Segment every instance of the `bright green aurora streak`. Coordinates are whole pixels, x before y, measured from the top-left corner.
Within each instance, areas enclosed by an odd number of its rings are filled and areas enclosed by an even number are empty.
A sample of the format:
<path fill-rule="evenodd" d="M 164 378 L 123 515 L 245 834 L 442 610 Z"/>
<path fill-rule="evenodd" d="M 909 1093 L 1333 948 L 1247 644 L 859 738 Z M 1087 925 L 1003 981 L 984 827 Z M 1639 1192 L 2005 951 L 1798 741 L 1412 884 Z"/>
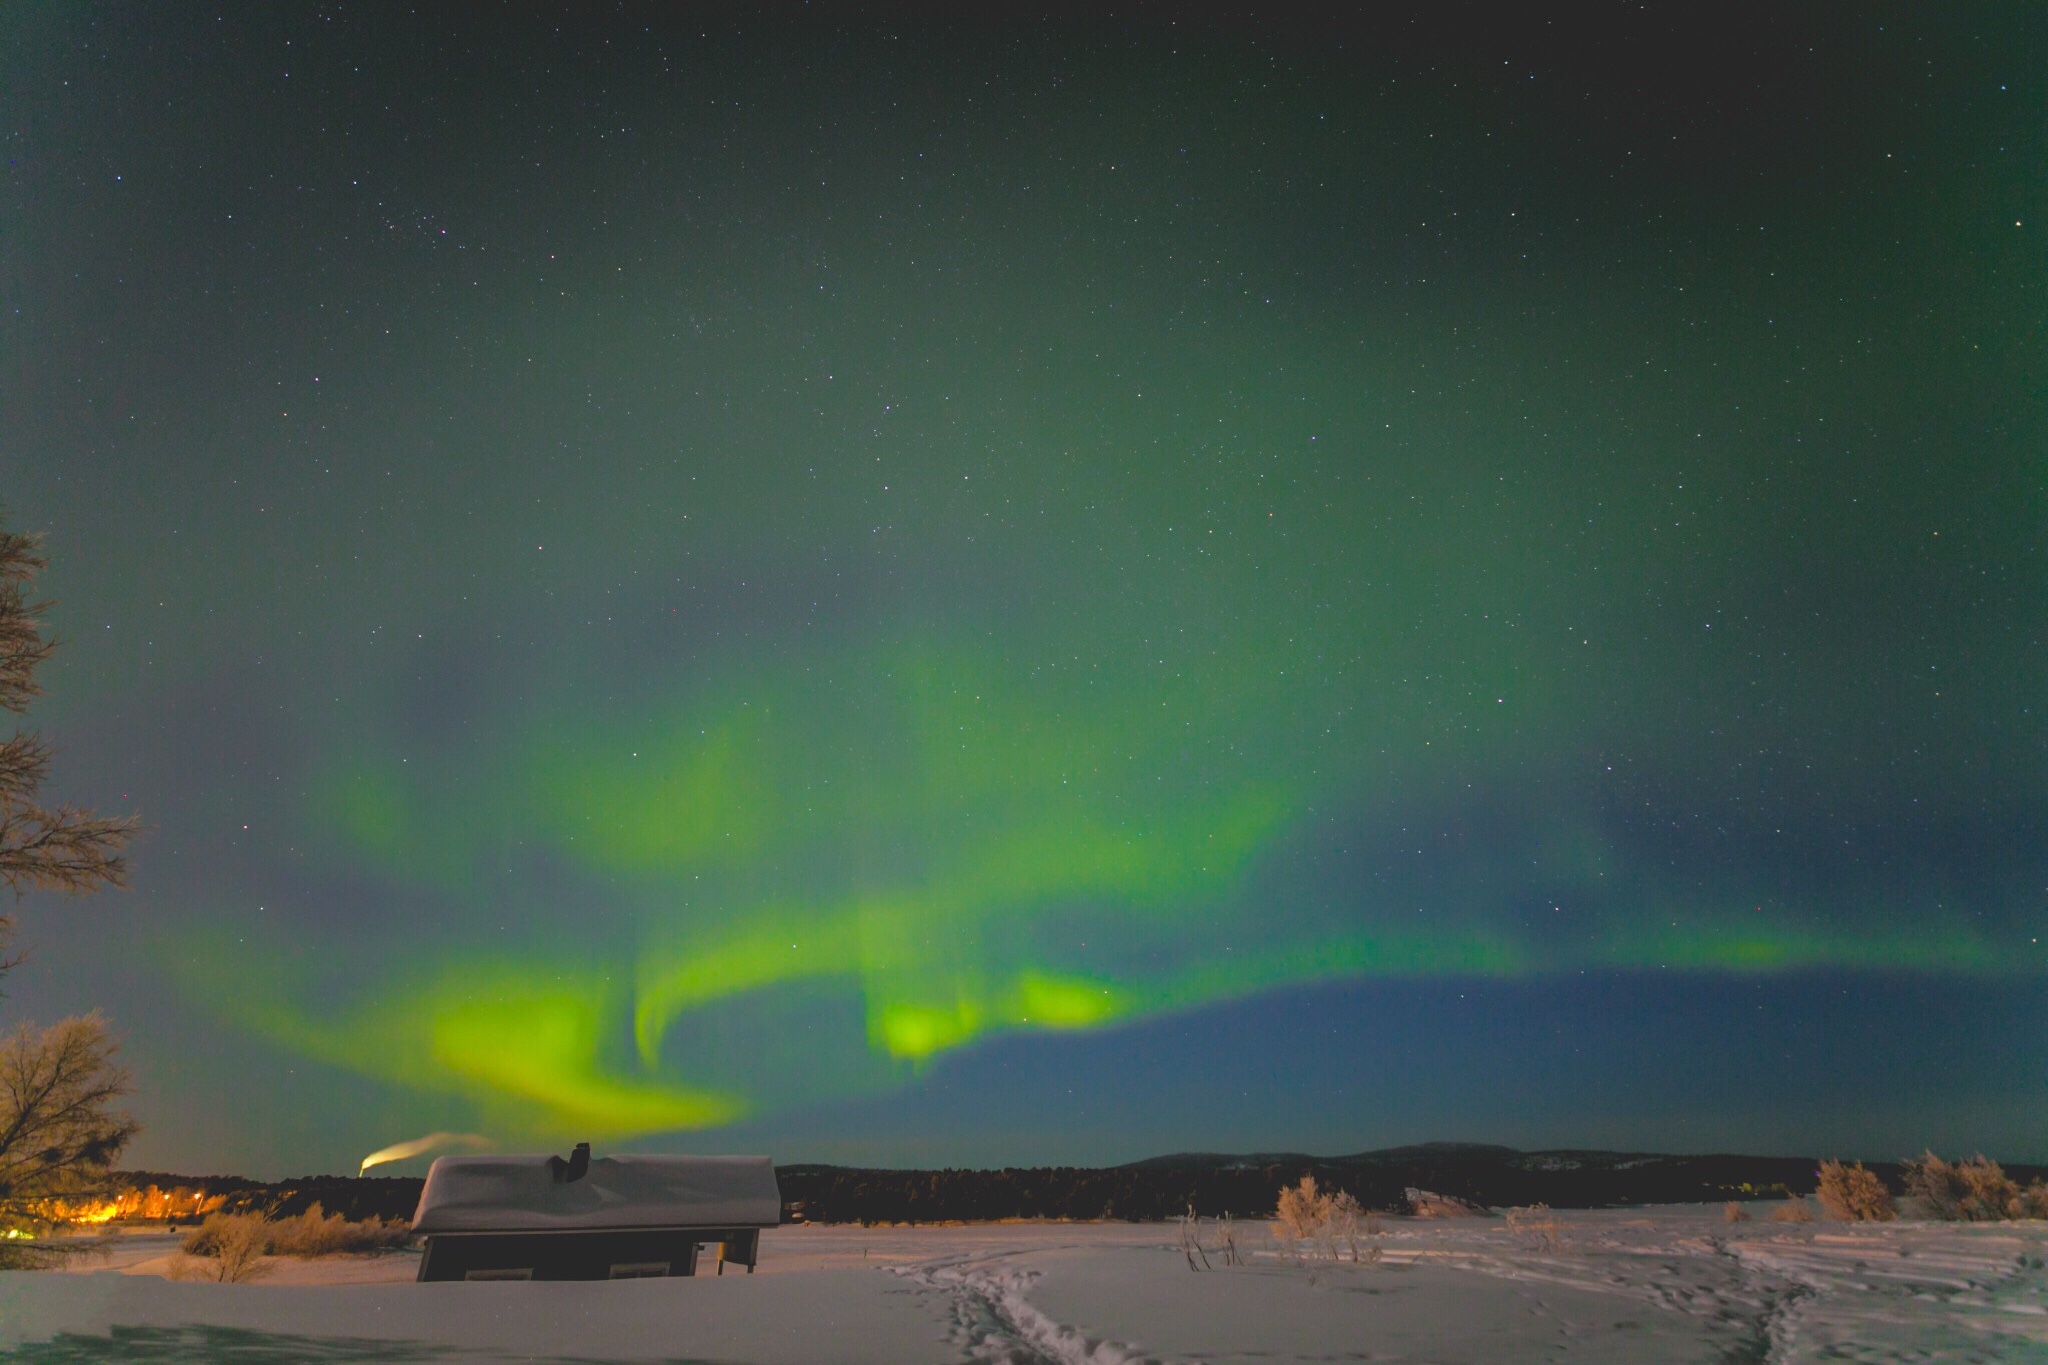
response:
<path fill-rule="evenodd" d="M 613 1137 L 724 1124 L 769 1105 L 898 1080 L 902 1071 L 995 1031 L 1079 1029 L 1323 978 L 1400 974 L 1522 974 L 1583 967 L 1763 970 L 1912 963 L 1969 971 L 1994 966 L 1982 943 L 1910 926 L 1842 933 L 1795 909 L 1763 923 L 1727 889 L 1685 909 L 1682 924 L 1643 926 L 1638 910 L 1598 915 L 1576 945 L 1504 925 L 1484 884 L 1440 889 L 1430 914 L 1412 924 L 1368 906 L 1339 917 L 1296 902 L 1263 869 L 1332 789 L 1300 776 L 1314 769 L 1302 737 L 1289 735 L 1285 654 L 1162 680 L 1136 670 L 1069 681 L 1007 677 L 997 654 L 931 648 L 825 654 L 798 668 L 741 670 L 667 707 L 591 721 L 537 721 L 509 753 L 472 755 L 473 770 L 422 783 L 394 756 L 349 759 L 321 779 L 323 823 L 344 834 L 339 856 L 374 863 L 394 882 L 462 884 L 508 847 L 542 847 L 634 909 L 631 940 L 617 956 L 461 953 L 396 978 L 340 1014 L 316 1019 L 274 996 L 246 1021 L 311 1054 L 408 1086 L 469 1096 L 506 1131 L 591 1132 Z M 856 1001 L 868 1062 L 794 1047 L 751 1076 L 699 1079 L 694 1048 L 670 1044 L 695 1018 L 750 996 L 791 1003 L 818 996 Z M 1653 880 L 1581 829 L 1575 889 L 1598 905 L 1600 883 Z M 1241 719 L 1194 778 L 1167 785 L 1199 715 L 1218 712 Z M 1421 726 L 1382 715 L 1379 738 Z M 1519 723 L 1544 729 L 1559 717 L 1523 714 Z"/>

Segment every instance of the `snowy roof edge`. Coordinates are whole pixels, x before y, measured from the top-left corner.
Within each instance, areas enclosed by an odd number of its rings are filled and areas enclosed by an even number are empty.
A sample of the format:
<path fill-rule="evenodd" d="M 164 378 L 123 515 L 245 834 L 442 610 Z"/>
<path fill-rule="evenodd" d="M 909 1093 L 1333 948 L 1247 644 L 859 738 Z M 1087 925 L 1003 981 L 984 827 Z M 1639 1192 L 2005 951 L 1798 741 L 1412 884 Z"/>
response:
<path fill-rule="evenodd" d="M 563 1162 L 546 1154 L 439 1157 L 430 1169 L 411 1225 L 417 1233 L 578 1231 L 681 1226 L 772 1226 L 780 1221 L 781 1201 L 772 1160 L 764 1156 L 687 1156 L 628 1154 L 593 1159 L 575 1179 L 562 1178 Z"/>

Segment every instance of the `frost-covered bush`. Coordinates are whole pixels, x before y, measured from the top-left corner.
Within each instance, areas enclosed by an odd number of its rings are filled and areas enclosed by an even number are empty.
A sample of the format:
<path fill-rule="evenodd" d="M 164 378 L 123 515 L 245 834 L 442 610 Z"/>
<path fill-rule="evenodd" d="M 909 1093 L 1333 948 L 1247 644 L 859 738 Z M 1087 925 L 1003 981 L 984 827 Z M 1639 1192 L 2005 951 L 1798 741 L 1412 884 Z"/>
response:
<path fill-rule="evenodd" d="M 1817 1197 L 1826 1216 L 1839 1221 L 1891 1221 L 1897 1216 L 1891 1195 L 1880 1179 L 1859 1162 L 1851 1168 L 1834 1159 L 1820 1164 Z"/>
<path fill-rule="evenodd" d="M 2030 1204 L 2048 1204 L 2048 1199 L 2035 1200 L 2031 1188 L 2025 1195 L 1998 1163 L 1982 1155 L 1950 1164 L 1928 1150 L 1921 1159 L 1902 1162 L 1902 1173 L 1906 1191 L 1932 1219 L 1980 1222 L 2027 1216 Z"/>
<path fill-rule="evenodd" d="M 255 1277 L 264 1255 L 309 1258 L 364 1253 L 404 1245 L 411 1233 L 407 1223 L 373 1219 L 352 1222 L 340 1214 L 326 1214 L 317 1202 L 299 1216 L 272 1221 L 257 1213 L 213 1213 L 183 1239 L 182 1251 L 203 1263 L 198 1268 L 203 1278 L 236 1281 Z"/>
<path fill-rule="evenodd" d="M 1508 1231 L 1539 1249 L 1554 1252 L 1561 1250 L 1563 1243 L 1562 1225 L 1556 1213 L 1547 1204 L 1539 1203 L 1531 1206 L 1509 1209 L 1504 1217 Z"/>
<path fill-rule="evenodd" d="M 323 1214 L 322 1206 L 316 1202 L 297 1218 L 282 1219 L 268 1225 L 271 1254 L 305 1258 L 362 1253 L 403 1246 L 410 1237 L 410 1226 L 404 1222 L 373 1219 L 352 1222 L 340 1214 Z"/>
<path fill-rule="evenodd" d="M 1275 1233 L 1285 1245 L 1291 1246 L 1312 1236 L 1322 1220 L 1323 1197 L 1313 1175 L 1305 1175 L 1297 1186 L 1285 1187 L 1280 1191 L 1275 1212 Z"/>
<path fill-rule="evenodd" d="M 1380 1252 L 1372 1236 L 1378 1232 L 1377 1222 L 1348 1191 L 1322 1192 L 1312 1175 L 1305 1175 L 1297 1186 L 1282 1188 L 1277 1201 L 1273 1231 L 1284 1253 L 1299 1258 L 1304 1256 L 1334 1261 L 1340 1259 L 1340 1247 L 1353 1262 L 1378 1261 Z M 1361 1254 L 1360 1235 L 1367 1237 L 1367 1244 Z"/>
<path fill-rule="evenodd" d="M 254 1278 L 263 1272 L 262 1260 L 269 1247 L 268 1221 L 259 1214 L 251 1213 L 236 1214 L 214 1213 L 182 1240 L 182 1250 L 191 1257 L 200 1277 L 225 1282 L 239 1282 Z"/>
<path fill-rule="evenodd" d="M 1809 1223 L 1814 1221 L 1811 1207 L 1805 1197 L 1788 1194 L 1786 1200 L 1772 1211 L 1771 1221 L 1786 1223 Z"/>

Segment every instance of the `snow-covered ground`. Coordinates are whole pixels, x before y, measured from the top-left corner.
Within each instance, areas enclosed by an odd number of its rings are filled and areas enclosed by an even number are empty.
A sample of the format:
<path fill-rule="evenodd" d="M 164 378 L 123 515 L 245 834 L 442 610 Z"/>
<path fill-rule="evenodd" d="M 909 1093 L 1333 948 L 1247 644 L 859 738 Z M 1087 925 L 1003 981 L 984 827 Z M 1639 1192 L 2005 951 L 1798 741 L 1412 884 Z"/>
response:
<path fill-rule="evenodd" d="M 1239 1229 L 1249 1265 L 1221 1265 L 1213 1226 L 1204 1229 L 1213 1270 L 1191 1272 L 1173 1225 L 1013 1224 L 915 1228 L 789 1227 L 765 1235 L 761 1274 L 602 1283 L 414 1285 L 414 1254 L 279 1264 L 262 1281 L 229 1286 L 164 1279 L 176 1245 L 168 1235 L 120 1237 L 110 1255 L 73 1271 L 0 1274 L 0 1358 L 16 1361 L 684 1361 L 763 1365 L 899 1365 L 978 1361 L 1113 1365 L 1142 1361 L 1276 1365 L 1306 1361 L 1519 1362 L 2048 1361 L 2048 1225 L 1723 1223 L 1718 1206 L 1560 1213 L 1557 1241 L 1492 1220 L 1386 1221 L 1376 1263 L 1300 1263 L 1280 1254 L 1260 1224 Z"/>

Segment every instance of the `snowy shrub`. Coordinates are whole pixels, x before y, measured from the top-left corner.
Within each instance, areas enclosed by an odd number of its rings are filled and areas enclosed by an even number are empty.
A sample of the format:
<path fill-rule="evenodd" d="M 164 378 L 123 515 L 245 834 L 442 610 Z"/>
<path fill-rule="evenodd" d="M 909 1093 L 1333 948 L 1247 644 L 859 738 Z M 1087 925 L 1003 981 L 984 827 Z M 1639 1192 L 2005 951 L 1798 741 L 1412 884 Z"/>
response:
<path fill-rule="evenodd" d="M 268 1223 L 259 1213 L 237 1214 L 216 1213 L 208 1216 L 200 1226 L 183 1239 L 182 1248 L 199 1266 L 198 1277 L 226 1282 L 240 1282 L 255 1278 L 263 1272 L 262 1259 L 269 1245 Z"/>
<path fill-rule="evenodd" d="M 1955 1170 L 1960 1174 L 1966 1194 L 1962 1204 L 1974 1219 L 1993 1220 L 2017 1217 L 2021 1208 L 2020 1187 L 2006 1175 L 1998 1163 L 1980 1155 L 1972 1160 L 1957 1163 Z"/>
<path fill-rule="evenodd" d="M 2016 1182 L 2005 1174 L 1999 1164 L 1983 1156 L 1948 1164 L 1929 1150 L 1921 1159 L 1902 1162 L 1902 1172 L 1907 1192 L 1931 1218 L 1952 1221 L 1995 1221 L 2024 1215 L 2028 1204 Z"/>
<path fill-rule="evenodd" d="M 1298 1186 L 1286 1187 L 1280 1191 L 1275 1212 L 1276 1232 L 1284 1243 L 1292 1244 L 1311 1237 L 1322 1221 L 1324 1196 L 1320 1195 L 1314 1175 L 1304 1175 Z"/>
<path fill-rule="evenodd" d="M 1805 1197 L 1788 1194 L 1787 1199 L 1771 1212 L 1771 1220 L 1775 1222 L 1790 1223 L 1809 1223 L 1813 1221 L 1812 1210 Z"/>
<path fill-rule="evenodd" d="M 1178 1220 L 1181 1246 L 1190 1271 L 1203 1271 L 1211 1268 L 1206 1252 L 1200 1241 L 1200 1220 L 1194 1206 L 1190 1204 L 1185 1215 Z"/>
<path fill-rule="evenodd" d="M 244 1219 L 251 1219 L 259 1225 L 264 1221 L 259 1215 L 246 1215 L 215 1213 L 208 1216 L 195 1228 L 181 1239 L 181 1250 L 188 1255 L 210 1257 L 216 1254 L 223 1237 L 231 1227 L 236 1226 Z"/>
<path fill-rule="evenodd" d="M 279 1220 L 268 1226 L 269 1248 L 271 1254 L 306 1258 L 362 1253 L 403 1246 L 410 1239 L 410 1226 L 403 1222 L 371 1219 L 353 1223 L 340 1214 L 323 1215 L 322 1206 L 316 1202 L 298 1217 Z"/>
<path fill-rule="evenodd" d="M 1850 1168 L 1836 1159 L 1820 1163 L 1817 1197 L 1826 1216 L 1839 1221 L 1890 1221 L 1897 1216 L 1891 1196 L 1879 1178 L 1859 1163 Z"/>
<path fill-rule="evenodd" d="M 214 1263 L 198 1268 L 202 1278 L 236 1281 L 254 1277 L 263 1255 L 309 1258 L 362 1253 L 403 1246 L 411 1235 L 407 1223 L 372 1219 L 353 1223 L 340 1214 L 325 1214 L 317 1202 L 297 1217 L 271 1221 L 256 1213 L 213 1213 L 183 1239 L 182 1250 L 189 1256 Z"/>
<path fill-rule="evenodd" d="M 1752 1216 L 1741 1201 L 1728 1201 L 1724 1206 L 1723 1216 L 1725 1222 L 1732 1224 L 1751 1221 Z"/>
<path fill-rule="evenodd" d="M 1505 1215 L 1506 1227 L 1511 1234 L 1545 1251 L 1556 1252 L 1562 1248 L 1562 1226 L 1555 1212 L 1546 1204 L 1539 1203 L 1528 1207 L 1509 1209 Z"/>
<path fill-rule="evenodd" d="M 1297 1186 L 1282 1188 L 1277 1202 L 1273 1232 L 1285 1255 L 1337 1261 L 1342 1248 L 1353 1262 L 1377 1262 L 1381 1255 L 1376 1244 L 1368 1244 L 1361 1255 L 1360 1233 L 1370 1238 L 1378 1232 L 1378 1223 L 1348 1191 L 1320 1192 L 1313 1175 L 1305 1175 Z"/>
<path fill-rule="evenodd" d="M 1237 1243 L 1237 1227 L 1230 1214 L 1226 1212 L 1218 1222 L 1217 1229 L 1223 1263 L 1227 1265 L 1244 1265 Z"/>
<path fill-rule="evenodd" d="M 1324 1222 L 1324 1237 L 1332 1259 L 1336 1258 L 1339 1245 L 1343 1247 L 1352 1263 L 1377 1262 L 1381 1255 L 1375 1239 L 1380 1229 L 1377 1217 L 1362 1207 L 1354 1196 L 1345 1190 L 1329 1196 Z M 1367 1241 L 1361 1254 L 1361 1236 Z"/>

